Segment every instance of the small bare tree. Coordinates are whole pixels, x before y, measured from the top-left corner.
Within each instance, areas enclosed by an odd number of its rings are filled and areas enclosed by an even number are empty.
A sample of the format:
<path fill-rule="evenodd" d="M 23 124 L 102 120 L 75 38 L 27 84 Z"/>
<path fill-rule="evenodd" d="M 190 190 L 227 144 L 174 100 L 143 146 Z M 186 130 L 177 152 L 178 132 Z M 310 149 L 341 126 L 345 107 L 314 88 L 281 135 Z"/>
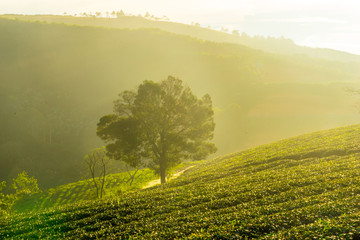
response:
<path fill-rule="evenodd" d="M 87 166 L 89 170 L 92 180 L 94 186 L 96 190 L 96 194 L 98 199 L 100 199 L 103 197 L 105 188 L 106 172 L 106 167 L 109 162 L 109 158 L 106 155 L 106 150 L 103 148 L 98 148 L 93 150 L 87 155 L 86 155 L 84 159 Z"/>
<path fill-rule="evenodd" d="M 129 186 L 132 186 L 133 181 L 140 176 L 141 176 L 141 174 L 136 177 L 135 177 L 139 169 L 137 167 L 134 171 L 132 175 L 131 172 L 128 167 L 128 165 L 126 165 L 126 169 L 129 176 L 129 179 L 125 182 L 129 184 Z"/>

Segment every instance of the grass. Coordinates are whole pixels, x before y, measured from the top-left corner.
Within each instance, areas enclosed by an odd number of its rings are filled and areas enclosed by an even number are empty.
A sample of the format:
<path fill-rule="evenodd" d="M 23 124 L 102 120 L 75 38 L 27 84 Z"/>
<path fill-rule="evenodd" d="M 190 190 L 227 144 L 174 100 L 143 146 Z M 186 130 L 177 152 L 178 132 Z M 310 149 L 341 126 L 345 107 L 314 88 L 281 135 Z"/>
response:
<path fill-rule="evenodd" d="M 17 201 L 13 207 L 13 211 L 19 213 L 34 212 L 53 207 L 58 207 L 62 205 L 76 203 L 89 200 L 97 200 L 96 191 L 91 178 L 77 182 L 63 185 L 49 189 L 43 192 L 31 195 L 25 196 Z M 135 176 L 133 183 L 129 185 L 129 173 L 134 175 L 134 171 L 106 175 L 106 179 L 104 198 L 110 198 L 118 196 L 125 193 L 141 189 L 147 186 L 147 183 L 158 180 L 160 178 L 150 169 L 146 168 L 138 171 Z M 189 161 L 180 164 L 170 169 L 168 175 L 168 179 L 170 179 L 172 175 L 185 169 L 188 167 L 201 163 L 200 161 L 194 162 Z"/>
<path fill-rule="evenodd" d="M 33 214 L 18 214 L 9 219 L 2 219 L 0 223 L 0 238 L 25 239 L 29 238 L 70 239 L 212 239 L 359 239 L 360 235 L 360 125 L 317 132 L 277 142 L 203 162 L 187 170 L 182 175 L 165 185 L 128 193 L 112 199 L 72 204 Z"/>
<path fill-rule="evenodd" d="M 52 207 L 56 207 L 67 204 L 75 203 L 87 200 L 97 200 L 96 191 L 91 178 L 84 180 L 69 184 L 59 186 L 59 187 L 49 189 L 43 192 L 23 197 L 15 203 L 13 210 L 20 213 L 32 211 L 37 211 Z M 127 172 L 115 174 L 110 174 L 106 176 L 105 191 L 104 197 L 107 198 L 118 195 L 123 193 L 140 189 L 148 182 L 158 178 L 151 169 L 140 169 L 137 173 L 131 187 L 128 182 L 129 176 Z M 135 173 L 132 170 L 130 174 Z"/>

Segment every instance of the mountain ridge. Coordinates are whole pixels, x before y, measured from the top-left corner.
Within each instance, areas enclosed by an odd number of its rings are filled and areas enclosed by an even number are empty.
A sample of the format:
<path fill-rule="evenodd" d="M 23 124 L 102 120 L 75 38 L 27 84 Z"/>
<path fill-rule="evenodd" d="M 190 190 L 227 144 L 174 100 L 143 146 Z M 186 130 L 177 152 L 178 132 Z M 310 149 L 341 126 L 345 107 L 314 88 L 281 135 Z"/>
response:
<path fill-rule="evenodd" d="M 262 50 L 268 52 L 287 55 L 307 55 L 313 58 L 321 58 L 329 60 L 352 62 L 351 61 L 360 62 L 360 55 L 350 53 L 342 51 L 325 48 L 315 48 L 297 45 L 291 40 L 283 37 L 279 38 L 255 36 L 251 37 L 244 33 L 240 35 L 236 35 L 198 26 L 166 21 L 157 21 L 138 16 L 121 16 L 117 18 L 77 17 L 56 15 L 0 15 L 0 17 L 15 19 L 21 19 L 31 21 L 39 21 L 65 23 L 80 25 L 95 26 L 103 26 L 113 28 L 126 28 L 130 29 L 147 28 L 157 28 L 165 31 L 183 35 L 191 36 L 196 38 L 210 41 L 231 43 L 244 45 L 256 49 Z"/>

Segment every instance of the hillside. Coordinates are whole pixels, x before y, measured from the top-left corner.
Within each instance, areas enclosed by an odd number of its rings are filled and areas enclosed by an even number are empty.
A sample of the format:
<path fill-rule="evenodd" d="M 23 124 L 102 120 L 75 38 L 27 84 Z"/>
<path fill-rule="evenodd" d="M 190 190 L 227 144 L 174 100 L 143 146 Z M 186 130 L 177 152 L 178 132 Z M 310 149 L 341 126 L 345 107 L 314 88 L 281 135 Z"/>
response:
<path fill-rule="evenodd" d="M 306 55 L 313 58 L 319 58 L 336 61 L 343 61 L 347 62 L 354 61 L 360 62 L 360 56 L 336 50 L 320 48 L 314 48 L 296 45 L 292 40 L 284 38 L 277 38 L 256 36 L 251 37 L 243 33 L 240 35 L 235 35 L 198 26 L 184 24 L 166 21 L 155 21 L 139 16 L 126 16 L 124 15 L 118 18 L 107 18 L 81 17 L 45 15 L 0 15 L 0 17 L 25 20 L 30 21 L 38 21 L 52 23 L 58 23 L 73 24 L 83 26 L 95 26 L 124 29 L 136 29 L 145 28 L 160 29 L 169 32 L 188 36 L 209 41 L 239 44 L 264 51 L 278 54 L 295 55 Z"/>
<path fill-rule="evenodd" d="M 92 179 L 87 179 L 76 182 L 63 185 L 48 189 L 42 192 L 23 197 L 16 201 L 12 209 L 13 212 L 20 213 L 33 211 L 34 212 L 46 209 L 48 208 L 61 206 L 66 204 L 77 203 L 84 201 L 93 200 L 97 200 L 96 191 Z M 116 174 L 110 174 L 106 176 L 106 180 L 104 186 L 104 199 L 115 195 L 119 195 L 123 193 L 140 189 L 145 186 L 148 182 L 158 178 L 151 169 L 142 169 L 137 172 L 131 185 L 129 181 L 131 180 L 127 172 L 124 172 Z M 134 170 L 129 173 L 134 175 Z"/>
<path fill-rule="evenodd" d="M 73 239 L 77 238 L 136 239 L 237 239 L 257 238 L 262 239 L 358 239 L 360 235 L 360 185 L 360 153 L 359 149 L 360 133 L 360 125 L 346 127 L 312 133 L 280 141 L 215 159 L 191 168 L 177 179 L 165 185 L 132 193 L 107 201 L 71 205 L 32 215 L 17 215 L 10 219 L 2 219 L 0 225 L 0 238 L 42 238 Z"/>
<path fill-rule="evenodd" d="M 62 205 L 78 203 L 93 200 L 97 200 L 96 189 L 91 178 L 87 178 L 76 182 L 62 185 L 52 188 L 46 190 L 35 194 L 25 195 L 17 200 L 12 207 L 12 212 L 17 213 L 36 212 L 51 208 L 62 206 Z M 148 168 L 136 170 L 113 174 L 107 174 L 105 178 L 104 190 L 103 195 L 103 199 L 106 199 L 121 195 L 129 192 L 151 187 L 160 184 L 159 176 L 154 173 L 154 171 Z M 185 171 L 202 162 L 200 161 L 193 162 L 187 161 L 176 166 L 170 169 L 167 175 L 167 180 L 171 181 L 181 175 Z"/>
<path fill-rule="evenodd" d="M 136 30 L 73 26 L 64 24 L 48 24 L 0 18 L 0 91 L 0 179 L 9 181 L 24 169 L 37 179 L 42 189 L 77 181 L 81 178 L 83 156 L 92 149 L 103 144 L 95 134 L 96 124 L 100 117 L 111 112 L 113 102 L 121 91 L 134 88 L 145 79 L 160 81 L 170 75 L 178 76 L 198 97 L 209 92 L 215 107 L 216 128 L 214 141 L 218 148 L 218 155 L 236 151 L 305 132 L 357 123 L 358 115 L 353 98 L 345 89 L 359 88 L 360 64 L 320 60 L 302 56 L 286 56 L 267 53 L 236 44 L 214 43 L 157 30 L 141 29 Z"/>

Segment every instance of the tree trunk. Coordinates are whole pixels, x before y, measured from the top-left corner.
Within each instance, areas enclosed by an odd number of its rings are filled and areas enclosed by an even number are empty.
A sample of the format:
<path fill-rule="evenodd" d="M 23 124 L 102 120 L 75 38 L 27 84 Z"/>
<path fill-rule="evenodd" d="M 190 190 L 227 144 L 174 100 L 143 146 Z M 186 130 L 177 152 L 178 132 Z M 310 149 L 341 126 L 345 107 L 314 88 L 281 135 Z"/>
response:
<path fill-rule="evenodd" d="M 136 173 L 138 172 L 138 168 L 137 167 L 134 173 L 131 177 L 130 186 L 131 186 L 135 178 Z"/>
<path fill-rule="evenodd" d="M 102 159 L 103 172 L 102 176 L 101 191 L 100 199 L 102 199 L 103 193 L 104 193 L 104 189 L 106 174 L 106 165 L 104 161 L 104 159 Z"/>
<path fill-rule="evenodd" d="M 160 170 L 161 184 L 164 184 L 166 181 L 166 176 L 165 167 L 161 165 L 160 166 Z"/>

